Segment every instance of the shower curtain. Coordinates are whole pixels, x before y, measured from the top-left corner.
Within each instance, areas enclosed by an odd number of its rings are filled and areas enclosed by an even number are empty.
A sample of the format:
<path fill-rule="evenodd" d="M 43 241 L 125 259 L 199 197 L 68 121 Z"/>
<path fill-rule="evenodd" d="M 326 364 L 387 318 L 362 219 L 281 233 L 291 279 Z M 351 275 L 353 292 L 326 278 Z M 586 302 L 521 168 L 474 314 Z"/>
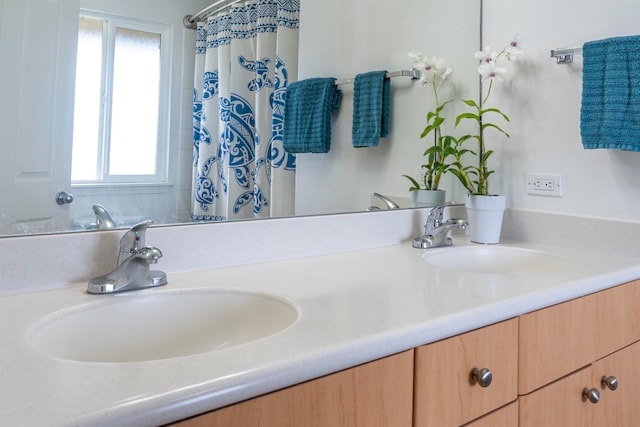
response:
<path fill-rule="evenodd" d="M 208 18 L 206 22 L 198 23 L 197 31 L 193 117 L 194 160 L 193 165 L 192 221 L 221 221 L 237 219 L 288 216 L 294 214 L 295 168 L 295 156 L 284 151 L 282 145 L 285 91 L 287 86 L 297 75 L 299 12 L 299 0 L 256 0 Z"/>

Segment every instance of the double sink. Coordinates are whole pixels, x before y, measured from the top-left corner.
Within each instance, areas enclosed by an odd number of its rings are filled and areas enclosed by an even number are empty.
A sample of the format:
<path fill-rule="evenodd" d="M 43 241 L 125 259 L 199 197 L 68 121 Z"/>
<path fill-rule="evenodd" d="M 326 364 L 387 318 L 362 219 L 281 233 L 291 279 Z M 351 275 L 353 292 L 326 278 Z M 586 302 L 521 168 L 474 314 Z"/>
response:
<path fill-rule="evenodd" d="M 44 355 L 56 359 L 85 362 L 120 363 L 159 360 L 195 355 L 232 347 L 271 336 L 292 326 L 300 318 L 300 310 L 292 300 L 274 295 L 215 289 L 187 289 L 183 290 L 151 290 L 119 294 L 108 297 L 96 297 L 96 301 L 61 310 L 48 315 L 32 326 L 27 335 L 29 345 Z M 432 267 L 469 273 L 507 275 L 533 275 L 553 273 L 561 270 L 570 264 L 566 259 L 548 252 L 499 245 L 493 246 L 470 245 L 423 251 L 422 260 Z"/>

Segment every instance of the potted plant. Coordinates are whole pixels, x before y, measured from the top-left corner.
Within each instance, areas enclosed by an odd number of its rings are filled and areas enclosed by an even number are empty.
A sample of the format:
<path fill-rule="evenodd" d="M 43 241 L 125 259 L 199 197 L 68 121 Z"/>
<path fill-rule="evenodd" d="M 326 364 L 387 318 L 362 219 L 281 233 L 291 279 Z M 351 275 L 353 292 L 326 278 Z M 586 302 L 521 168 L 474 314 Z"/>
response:
<path fill-rule="evenodd" d="M 435 57 L 429 58 L 419 53 L 413 51 L 408 53 L 414 60 L 413 68 L 419 72 L 420 76 L 419 84 L 432 87 L 435 104 L 435 110 L 427 112 L 426 125 L 420 136 L 421 140 L 433 132 L 434 142 L 423 153 L 425 163 L 421 165 L 420 178 L 415 178 L 408 175 L 401 175 L 410 181 L 410 201 L 412 206 L 435 206 L 445 202 L 445 192 L 439 189 L 440 180 L 450 167 L 446 160 L 455 153 L 454 139 L 442 133 L 441 126 L 446 121 L 442 111 L 451 100 L 441 103 L 439 102 L 437 85 L 443 83 L 452 72 L 451 67 L 446 66 L 444 59 Z"/>
<path fill-rule="evenodd" d="M 495 171 L 489 168 L 488 161 L 494 151 L 486 148 L 486 131 L 491 129 L 509 138 L 510 136 L 495 120 L 502 122 L 510 122 L 509 117 L 496 107 L 489 107 L 488 103 L 495 81 L 501 79 L 508 70 L 500 64 L 506 61 L 513 61 L 521 53 L 520 44 L 516 36 L 513 41 L 499 52 L 492 52 L 488 47 L 474 55 L 480 62 L 478 70 L 483 82 L 489 81 L 485 94 L 481 98 L 479 103 L 471 99 L 461 100 L 471 111 L 461 113 L 455 118 L 455 128 L 463 121 L 471 121 L 474 125 L 475 132 L 455 139 L 454 161 L 451 166 L 450 172 L 457 177 L 468 193 L 465 203 L 470 227 L 471 241 L 479 243 L 494 244 L 499 242 L 503 215 L 506 204 L 505 196 L 491 194 L 489 190 L 489 178 Z M 476 164 L 464 166 L 463 156 L 472 155 L 476 157 Z M 474 148 L 468 148 L 467 143 L 471 141 L 476 143 Z"/>

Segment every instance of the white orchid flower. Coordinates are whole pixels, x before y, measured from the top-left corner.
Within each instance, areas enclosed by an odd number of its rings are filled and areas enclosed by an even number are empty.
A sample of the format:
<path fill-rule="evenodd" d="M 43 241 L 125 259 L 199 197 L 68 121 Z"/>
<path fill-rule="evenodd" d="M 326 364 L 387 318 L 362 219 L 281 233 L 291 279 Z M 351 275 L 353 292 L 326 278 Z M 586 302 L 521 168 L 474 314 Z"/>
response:
<path fill-rule="evenodd" d="M 422 54 L 413 50 L 408 53 L 408 55 L 409 57 L 414 59 L 414 62 L 421 62 L 424 57 Z"/>
<path fill-rule="evenodd" d="M 521 47 L 522 43 L 520 35 L 516 33 L 516 35 L 505 49 L 504 52 L 506 59 L 510 61 L 515 61 L 518 55 L 522 54 L 522 49 Z"/>
<path fill-rule="evenodd" d="M 431 57 L 430 58 L 420 53 L 413 50 L 408 53 L 408 56 L 414 59 L 414 63 L 413 68 L 418 71 L 420 75 L 419 82 L 420 85 L 424 86 L 435 83 L 436 78 L 439 78 L 440 82 L 444 81 L 452 73 L 453 69 L 450 67 L 446 66 L 445 58 Z"/>
<path fill-rule="evenodd" d="M 447 78 L 453 71 L 454 70 L 450 67 L 448 65 L 443 71 L 439 73 L 439 75 L 441 82 L 447 79 Z"/>
<path fill-rule="evenodd" d="M 495 62 L 484 62 L 479 66 L 478 71 L 482 77 L 482 80 L 494 80 L 499 79 L 497 80 L 502 80 L 502 76 L 507 72 L 507 68 L 497 66 Z"/>
<path fill-rule="evenodd" d="M 492 52 L 489 46 L 487 46 L 484 50 L 480 51 L 477 51 L 474 56 L 477 59 L 482 63 L 495 63 L 495 61 L 497 57 L 497 52 Z"/>
<path fill-rule="evenodd" d="M 509 47 L 516 49 L 521 50 L 522 40 L 522 39 L 520 34 L 516 34 L 511 41 Z"/>

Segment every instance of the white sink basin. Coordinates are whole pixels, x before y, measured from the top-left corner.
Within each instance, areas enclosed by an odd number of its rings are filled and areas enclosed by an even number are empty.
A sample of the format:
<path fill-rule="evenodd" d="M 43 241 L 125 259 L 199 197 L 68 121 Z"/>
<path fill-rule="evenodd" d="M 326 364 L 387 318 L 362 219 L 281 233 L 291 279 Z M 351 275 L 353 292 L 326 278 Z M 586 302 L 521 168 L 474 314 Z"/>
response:
<path fill-rule="evenodd" d="M 545 274 L 558 271 L 568 266 L 567 260 L 551 253 L 512 247 L 496 246 L 478 246 L 457 247 L 440 249 L 425 253 L 423 259 L 428 263 L 435 266 L 459 271 L 490 274 L 512 275 L 533 274 Z"/>
<path fill-rule="evenodd" d="M 89 362 L 137 362 L 173 358 L 199 354 L 235 346 L 269 336 L 285 329 L 295 323 L 299 316 L 297 309 L 289 302 L 284 299 L 268 295 L 216 290 L 188 290 L 184 291 L 155 291 L 96 297 L 97 302 L 85 304 L 56 312 L 42 319 L 29 330 L 27 339 L 32 347 L 50 357 L 60 359 Z"/>

